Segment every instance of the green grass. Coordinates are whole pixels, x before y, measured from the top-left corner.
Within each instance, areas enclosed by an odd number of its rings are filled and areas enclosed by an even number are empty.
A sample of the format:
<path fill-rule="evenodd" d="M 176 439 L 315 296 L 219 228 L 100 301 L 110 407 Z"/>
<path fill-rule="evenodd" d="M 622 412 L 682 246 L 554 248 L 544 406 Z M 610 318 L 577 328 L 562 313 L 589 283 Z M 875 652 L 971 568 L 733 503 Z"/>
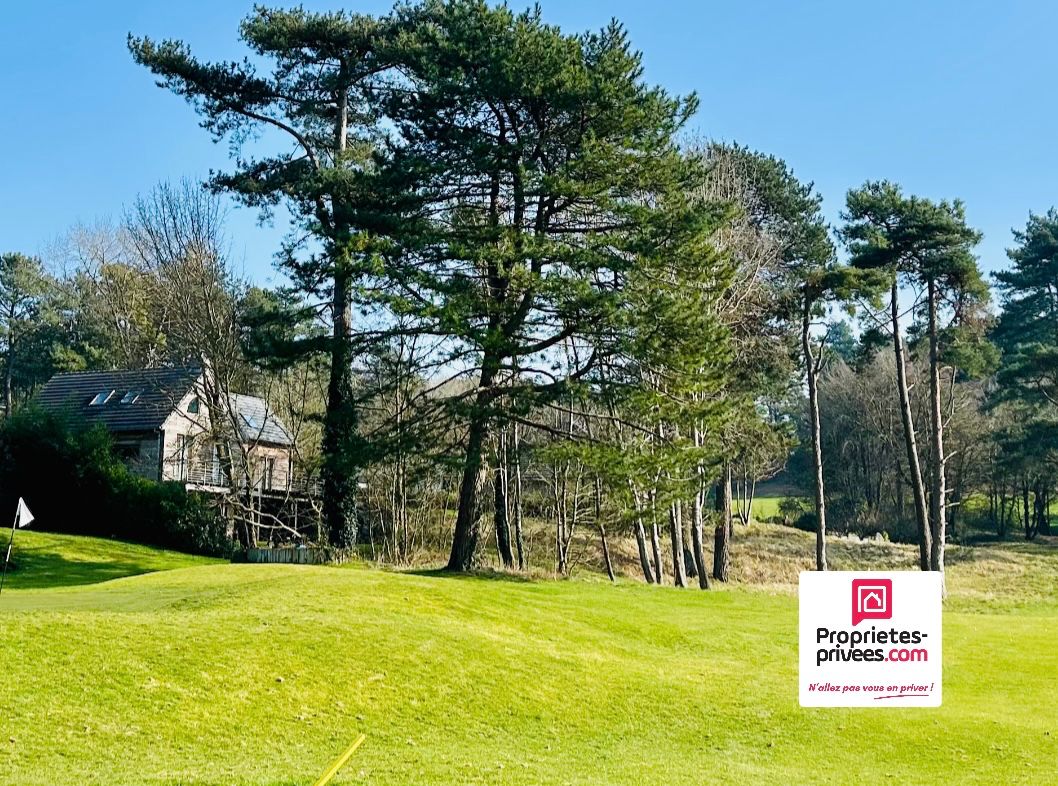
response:
<path fill-rule="evenodd" d="M 90 584 L 143 573 L 214 563 L 219 561 L 136 544 L 99 538 L 53 534 L 24 529 L 16 532 L 11 566 L 5 584 L 5 589 L 36 588 Z M 3 528 L 0 532 L 5 550 L 10 531 Z"/>
<path fill-rule="evenodd" d="M 1058 650 L 1054 647 L 1056 624 L 1054 546 L 997 551 L 1021 572 L 981 584 L 982 562 L 956 559 L 951 568 L 952 611 L 946 613 L 944 707 L 933 710 L 801 710 L 796 703 L 796 599 L 785 582 L 767 591 L 740 585 L 708 593 L 623 583 L 615 587 L 590 581 L 526 581 L 303 566 L 208 564 L 75 587 L 5 590 L 0 600 L 0 653 L 6 668 L 0 687 L 0 784 L 256 784 L 309 784 L 361 730 L 369 739 L 334 783 L 413 784 L 868 783 L 1054 783 L 1058 741 Z M 735 568 L 751 548 L 803 549 L 806 532 L 760 527 L 735 538 Z M 881 558 L 901 562 L 904 548 L 878 543 Z M 854 544 L 835 541 L 835 559 L 852 561 Z M 1009 602 L 1021 581 L 1034 588 L 1023 605 Z M 69 562 L 85 541 L 66 547 Z"/>
<path fill-rule="evenodd" d="M 767 520 L 779 515 L 779 506 L 784 497 L 767 497 L 755 496 L 751 508 L 752 514 L 752 518 L 757 521 L 762 521 Z"/>

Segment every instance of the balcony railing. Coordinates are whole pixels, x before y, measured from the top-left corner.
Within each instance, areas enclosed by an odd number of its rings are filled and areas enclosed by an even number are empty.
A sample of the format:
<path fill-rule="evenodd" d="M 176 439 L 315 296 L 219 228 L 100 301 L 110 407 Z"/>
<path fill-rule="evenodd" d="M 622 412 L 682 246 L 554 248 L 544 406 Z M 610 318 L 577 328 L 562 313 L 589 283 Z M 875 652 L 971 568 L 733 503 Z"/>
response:
<path fill-rule="evenodd" d="M 235 470 L 235 484 L 229 483 L 223 470 L 217 465 L 193 463 L 188 466 L 174 468 L 173 476 L 200 490 L 222 492 L 230 490 L 234 484 L 240 491 L 250 490 L 254 495 L 261 494 L 275 496 L 317 497 L 322 495 L 322 481 L 318 476 L 297 472 L 276 472 L 270 477 L 263 472 L 249 478 L 243 470 Z"/>

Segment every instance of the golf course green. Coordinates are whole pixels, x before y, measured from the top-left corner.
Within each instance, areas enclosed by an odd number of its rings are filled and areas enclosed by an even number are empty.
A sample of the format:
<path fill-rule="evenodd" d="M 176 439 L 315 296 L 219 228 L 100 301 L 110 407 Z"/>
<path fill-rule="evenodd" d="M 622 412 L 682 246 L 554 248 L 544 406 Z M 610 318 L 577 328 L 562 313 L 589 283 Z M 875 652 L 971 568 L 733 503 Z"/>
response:
<path fill-rule="evenodd" d="M 527 581 L 508 576 L 462 577 L 361 568 L 229 564 L 94 539 L 19 532 L 20 562 L 0 597 L 0 724 L 0 784 L 63 786 L 164 784 L 286 786 L 312 783 L 360 732 L 368 739 L 333 782 L 339 784 L 543 784 L 1058 783 L 1058 593 L 1053 546 L 995 546 L 977 559 L 953 557 L 944 625 L 944 706 L 938 709 L 802 710 L 797 701 L 797 602 L 792 587 L 737 584 L 708 592 L 646 586 L 630 580 Z M 810 535 L 774 527 L 763 536 L 808 539 Z"/>

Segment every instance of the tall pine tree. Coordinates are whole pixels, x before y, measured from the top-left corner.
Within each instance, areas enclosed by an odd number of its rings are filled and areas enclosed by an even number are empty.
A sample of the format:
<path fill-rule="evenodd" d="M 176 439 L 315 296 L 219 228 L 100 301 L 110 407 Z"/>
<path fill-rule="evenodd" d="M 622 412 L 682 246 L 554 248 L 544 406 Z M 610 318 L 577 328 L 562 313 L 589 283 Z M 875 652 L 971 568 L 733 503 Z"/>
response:
<path fill-rule="evenodd" d="M 331 364 L 323 440 L 324 515 L 332 545 L 349 547 L 355 538 L 355 495 L 357 470 L 361 462 L 352 372 L 356 343 L 353 328 L 354 288 L 375 263 L 378 250 L 373 241 L 378 223 L 387 219 L 364 194 L 370 154 L 377 132 L 376 93 L 390 65 L 380 56 L 387 33 L 386 21 L 345 12 L 313 13 L 300 8 L 283 11 L 259 7 L 241 24 L 240 35 L 256 57 L 251 61 L 209 63 L 195 59 L 186 43 L 129 36 L 129 47 L 134 59 L 159 77 L 159 85 L 184 97 L 202 118 L 202 125 L 217 139 L 229 139 L 237 150 L 246 140 L 265 140 L 252 150 L 272 148 L 271 153 L 239 155 L 233 172 L 213 176 L 211 187 L 231 193 L 247 204 L 267 210 L 283 203 L 299 223 L 281 262 L 304 295 L 317 301 L 319 314 L 331 323 L 330 335 L 303 343 L 302 350 L 327 352 Z M 269 66 L 266 72 L 258 70 L 258 63 Z"/>
<path fill-rule="evenodd" d="M 659 197 L 678 188 L 685 169 L 673 138 L 696 107 L 694 99 L 678 99 L 644 82 L 640 57 L 616 22 L 598 33 L 573 36 L 543 22 L 538 9 L 519 14 L 473 0 L 430 2 L 400 12 L 399 24 L 406 31 L 392 56 L 402 64 L 403 84 L 388 93 L 385 111 L 396 132 L 380 158 L 380 181 L 392 191 L 388 203 L 405 206 L 392 239 L 399 252 L 386 259 L 388 306 L 418 322 L 418 331 L 446 337 L 449 367 L 459 367 L 473 382 L 466 395 L 453 401 L 467 428 L 455 530 L 448 568 L 456 571 L 473 567 L 486 507 L 487 446 L 493 433 L 518 409 L 555 400 L 592 373 L 612 350 L 605 337 L 621 306 L 620 280 L 635 263 L 646 229 L 670 218 Z"/>
<path fill-rule="evenodd" d="M 946 534 L 947 496 L 944 426 L 945 419 L 941 380 L 943 360 L 941 343 L 945 328 L 973 318 L 988 301 L 989 294 L 973 252 L 982 235 L 967 225 L 963 203 L 905 197 L 897 185 L 884 181 L 870 182 L 848 194 L 844 233 L 855 267 L 884 270 L 890 277 L 890 326 L 895 354 L 907 453 L 920 533 L 920 567 L 943 572 Z M 921 321 L 922 331 L 928 340 L 930 455 L 930 477 L 928 501 L 920 463 L 906 380 L 904 349 L 900 325 L 900 286 L 902 282 L 920 296 L 911 304 Z"/>

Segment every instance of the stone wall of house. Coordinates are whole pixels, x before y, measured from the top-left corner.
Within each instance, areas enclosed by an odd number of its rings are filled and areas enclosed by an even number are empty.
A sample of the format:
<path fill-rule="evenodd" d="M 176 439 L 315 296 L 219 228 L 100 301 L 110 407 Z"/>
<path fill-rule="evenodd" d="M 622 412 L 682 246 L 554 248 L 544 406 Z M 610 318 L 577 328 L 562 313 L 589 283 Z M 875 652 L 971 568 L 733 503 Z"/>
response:
<path fill-rule="evenodd" d="M 195 461 L 202 463 L 204 450 L 208 449 L 207 438 L 210 424 L 207 410 L 195 391 L 191 391 L 180 400 L 162 426 L 163 437 L 162 444 L 163 455 L 162 468 L 162 480 L 182 481 L 187 479 Z M 199 411 L 195 413 L 188 411 L 193 401 L 199 401 Z"/>
<path fill-rule="evenodd" d="M 192 391 L 174 406 L 174 411 L 163 424 L 163 448 L 162 480 L 189 481 L 204 485 L 223 484 L 219 463 L 214 458 L 214 449 L 209 435 L 210 423 L 205 403 L 200 401 L 197 413 L 189 412 L 189 408 L 196 396 Z M 248 459 L 251 487 L 282 491 L 289 487 L 291 475 L 291 449 L 286 447 L 261 444 L 250 447 Z M 266 477 L 269 459 L 272 463 L 270 483 Z M 157 462 L 157 445 L 153 453 Z"/>
<path fill-rule="evenodd" d="M 250 449 L 250 459 L 255 482 L 262 481 L 264 490 L 286 490 L 289 486 L 291 475 L 291 450 L 286 447 L 267 445 L 256 445 Z M 270 483 L 267 477 L 267 464 L 270 460 L 272 464 Z"/>

